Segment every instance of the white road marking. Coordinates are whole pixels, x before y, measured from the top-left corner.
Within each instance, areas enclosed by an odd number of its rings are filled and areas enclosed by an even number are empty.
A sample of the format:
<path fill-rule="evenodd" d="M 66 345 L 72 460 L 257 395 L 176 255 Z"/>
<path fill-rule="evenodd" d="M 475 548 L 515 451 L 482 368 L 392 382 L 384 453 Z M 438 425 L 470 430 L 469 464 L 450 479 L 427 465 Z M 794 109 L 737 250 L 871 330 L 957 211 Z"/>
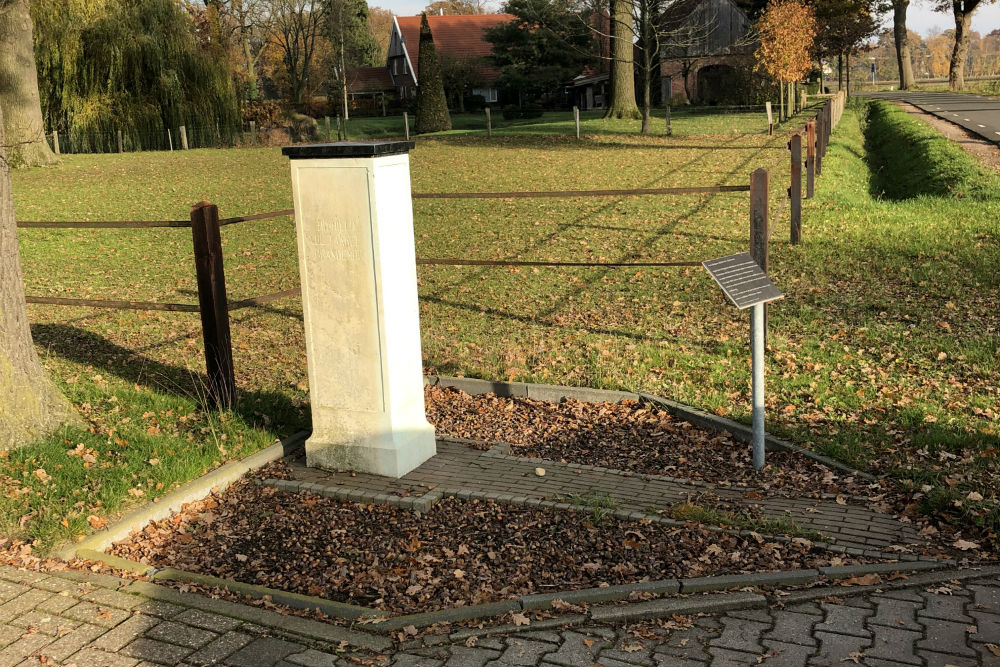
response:
<path fill-rule="evenodd" d="M 982 124 L 978 124 L 978 127 L 983 128 L 987 127 L 986 126 Z"/>

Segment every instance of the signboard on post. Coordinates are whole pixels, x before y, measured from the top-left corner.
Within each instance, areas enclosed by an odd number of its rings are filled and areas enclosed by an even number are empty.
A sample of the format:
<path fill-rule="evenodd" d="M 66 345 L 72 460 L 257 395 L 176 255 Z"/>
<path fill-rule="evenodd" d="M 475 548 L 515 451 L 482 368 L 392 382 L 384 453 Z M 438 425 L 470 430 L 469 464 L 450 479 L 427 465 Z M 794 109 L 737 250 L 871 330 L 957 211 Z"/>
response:
<path fill-rule="evenodd" d="M 752 447 L 754 469 L 759 472 L 764 467 L 764 349 L 765 329 L 764 304 L 783 298 L 782 294 L 749 253 L 740 253 L 703 262 L 704 267 L 738 309 L 753 308 L 751 333 L 752 363 L 753 442 Z"/>

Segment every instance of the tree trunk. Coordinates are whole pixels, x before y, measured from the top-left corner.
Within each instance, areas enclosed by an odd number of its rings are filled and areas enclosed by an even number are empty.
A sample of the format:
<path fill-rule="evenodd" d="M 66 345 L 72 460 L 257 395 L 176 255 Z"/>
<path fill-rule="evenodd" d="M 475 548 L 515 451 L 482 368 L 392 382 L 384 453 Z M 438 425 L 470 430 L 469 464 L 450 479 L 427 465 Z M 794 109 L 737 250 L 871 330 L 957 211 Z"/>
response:
<path fill-rule="evenodd" d="M 971 22 L 973 12 L 978 3 L 971 0 L 967 0 L 963 3 L 957 2 L 952 2 L 956 28 L 955 37 L 955 42 L 949 70 L 949 90 L 962 90 L 965 86 L 965 62 L 969 46 Z M 962 6 L 966 7 L 963 12 Z"/>
<path fill-rule="evenodd" d="M 844 77 L 843 58 L 843 54 L 838 54 L 837 66 L 838 68 L 838 92 L 844 89 Z"/>
<path fill-rule="evenodd" d="M 894 37 L 901 90 L 908 90 L 914 86 L 914 79 L 910 49 L 906 24 L 906 17 L 908 6 L 910 0 L 893 0 Z"/>
<path fill-rule="evenodd" d="M 248 79 L 248 99 L 252 100 L 256 100 L 258 96 L 258 88 L 255 64 L 256 60 L 253 55 L 248 31 L 244 31 L 242 37 L 242 42 Z"/>
<path fill-rule="evenodd" d="M 32 30 L 32 22 L 29 12 L 29 0 L 10 0 L 0 3 L 0 60 L 0 107 L 3 111 L 5 120 L 4 132 L 6 140 L 9 165 L 15 167 L 49 165 L 58 161 L 46 142 L 40 105 Z"/>
<path fill-rule="evenodd" d="M 0 452 L 28 444 L 46 435 L 71 419 L 78 419 L 65 399 L 45 375 L 33 345 L 27 316 L 14 211 L 9 167 L 4 147 L 3 114 L 0 109 L 0 407 Z"/>
<path fill-rule="evenodd" d="M 636 102 L 633 45 L 632 14 L 631 3 L 627 0 L 612 0 L 612 59 L 611 64 L 612 98 L 605 114 L 605 118 L 624 118 L 639 119 L 640 113 Z"/>
<path fill-rule="evenodd" d="M 779 108 L 778 117 L 779 123 L 784 121 L 785 117 L 784 110 L 784 82 L 779 81 Z"/>

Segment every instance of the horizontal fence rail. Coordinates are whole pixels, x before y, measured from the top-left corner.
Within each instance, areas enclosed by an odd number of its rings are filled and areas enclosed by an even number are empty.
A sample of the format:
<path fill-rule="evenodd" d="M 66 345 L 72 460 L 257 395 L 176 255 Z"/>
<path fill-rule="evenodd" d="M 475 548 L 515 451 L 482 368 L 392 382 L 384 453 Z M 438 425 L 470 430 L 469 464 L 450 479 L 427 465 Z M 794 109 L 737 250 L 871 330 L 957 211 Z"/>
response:
<path fill-rule="evenodd" d="M 428 193 L 412 193 L 412 199 L 486 199 L 547 198 L 601 197 L 618 196 L 671 195 L 704 194 L 728 192 L 747 192 L 751 189 L 749 185 L 718 185 L 718 186 L 633 189 L 599 190 L 532 191 L 506 192 L 450 192 Z"/>
<path fill-rule="evenodd" d="M 416 265 L 474 266 L 514 266 L 537 267 L 676 267 L 701 266 L 702 261 L 658 262 L 575 262 L 541 261 L 493 260 L 484 260 L 445 258 L 416 258 Z"/>
<path fill-rule="evenodd" d="M 167 221 L 17 221 L 17 228 L 42 228 L 65 229 L 71 228 L 92 229 L 138 229 L 161 228 L 191 228 L 190 220 L 169 220 Z"/>
<path fill-rule="evenodd" d="M 127 301 L 113 300 L 72 298 L 33 296 L 28 295 L 26 299 L 26 303 L 33 304 L 90 307 L 131 310 L 186 312 L 199 312 L 199 306 L 195 304 Z"/>

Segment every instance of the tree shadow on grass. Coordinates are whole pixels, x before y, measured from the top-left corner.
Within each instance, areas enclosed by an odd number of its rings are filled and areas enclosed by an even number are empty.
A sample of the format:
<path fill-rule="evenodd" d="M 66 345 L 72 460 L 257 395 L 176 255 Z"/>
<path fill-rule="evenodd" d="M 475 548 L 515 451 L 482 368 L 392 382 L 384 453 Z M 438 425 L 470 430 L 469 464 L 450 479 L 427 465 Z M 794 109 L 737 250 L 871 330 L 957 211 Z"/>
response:
<path fill-rule="evenodd" d="M 206 373 L 181 366 L 166 364 L 121 346 L 92 331 L 64 324 L 46 323 L 32 325 L 32 335 L 36 344 L 63 358 L 83 366 L 91 366 L 135 385 L 145 386 L 154 391 L 187 398 L 204 407 L 209 383 Z M 290 433 L 308 426 L 308 415 L 303 415 L 290 396 L 274 391 L 238 391 L 233 411 L 247 423 L 265 427 L 261 422 L 265 414 L 270 423 L 265 426 L 270 430 Z"/>

